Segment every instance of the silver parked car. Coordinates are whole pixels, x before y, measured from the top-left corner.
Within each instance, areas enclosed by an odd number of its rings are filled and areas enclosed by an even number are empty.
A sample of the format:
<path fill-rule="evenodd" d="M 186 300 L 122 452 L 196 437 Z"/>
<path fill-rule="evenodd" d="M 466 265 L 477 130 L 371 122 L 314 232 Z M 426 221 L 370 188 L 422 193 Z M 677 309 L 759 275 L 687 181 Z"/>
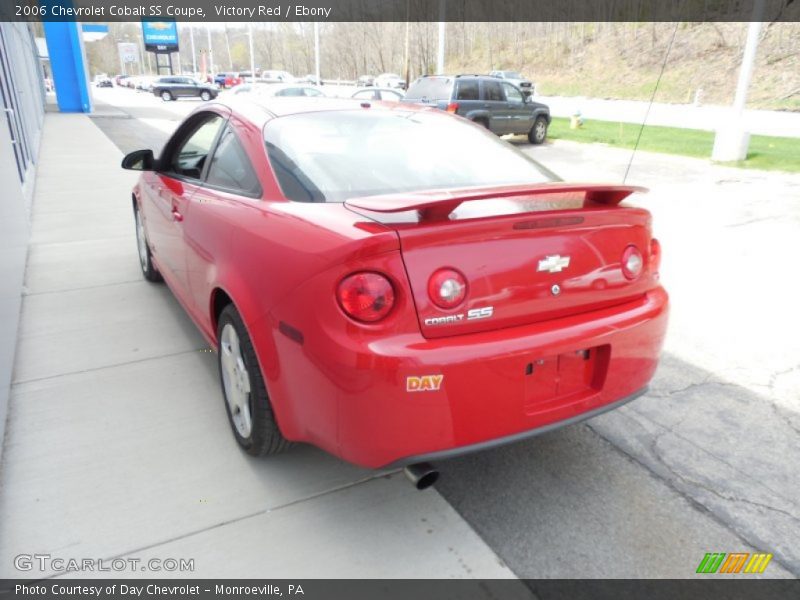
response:
<path fill-rule="evenodd" d="M 496 70 L 489 73 L 490 76 L 505 80 L 519 88 L 524 94 L 529 95 L 533 94 L 534 90 L 533 83 L 517 71 L 505 70 Z"/>

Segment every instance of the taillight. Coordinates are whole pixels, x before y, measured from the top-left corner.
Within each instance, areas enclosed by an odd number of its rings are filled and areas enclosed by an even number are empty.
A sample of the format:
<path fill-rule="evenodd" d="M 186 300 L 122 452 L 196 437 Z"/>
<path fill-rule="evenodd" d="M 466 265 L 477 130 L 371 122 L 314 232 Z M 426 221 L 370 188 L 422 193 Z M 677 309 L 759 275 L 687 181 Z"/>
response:
<path fill-rule="evenodd" d="M 650 248 L 650 268 L 652 273 L 657 274 L 659 270 L 661 261 L 661 247 L 660 243 L 656 238 L 652 238 Z"/>
<path fill-rule="evenodd" d="M 633 280 L 641 274 L 643 266 L 643 259 L 640 251 L 635 245 L 630 245 L 625 248 L 622 257 L 621 264 L 623 273 L 626 278 L 630 280 Z"/>
<path fill-rule="evenodd" d="M 395 296 L 392 284 L 385 276 L 372 272 L 360 272 L 347 277 L 340 282 L 337 291 L 339 303 L 346 314 L 359 321 L 370 323 L 381 320 L 389 314 L 395 302 Z"/>
<path fill-rule="evenodd" d="M 467 284 L 463 275 L 457 271 L 452 269 L 440 269 L 433 274 L 429 280 L 428 289 L 429 295 L 433 303 L 442 308 L 453 308 L 462 303 L 466 295 L 467 288 Z"/>
<path fill-rule="evenodd" d="M 446 110 L 447 112 L 452 113 L 456 113 L 459 107 L 459 104 L 455 102 L 452 102 L 447 105 Z"/>

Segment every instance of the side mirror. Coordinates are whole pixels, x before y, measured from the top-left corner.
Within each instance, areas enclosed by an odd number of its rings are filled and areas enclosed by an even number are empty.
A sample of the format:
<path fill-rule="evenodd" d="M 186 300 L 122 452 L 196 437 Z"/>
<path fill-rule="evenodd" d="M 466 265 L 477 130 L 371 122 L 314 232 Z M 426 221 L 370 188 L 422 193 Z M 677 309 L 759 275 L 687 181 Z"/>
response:
<path fill-rule="evenodd" d="M 123 169 L 139 171 L 150 171 L 155 170 L 155 164 L 156 162 L 152 150 L 148 149 L 144 150 L 137 150 L 126 155 L 123 159 L 121 165 Z"/>

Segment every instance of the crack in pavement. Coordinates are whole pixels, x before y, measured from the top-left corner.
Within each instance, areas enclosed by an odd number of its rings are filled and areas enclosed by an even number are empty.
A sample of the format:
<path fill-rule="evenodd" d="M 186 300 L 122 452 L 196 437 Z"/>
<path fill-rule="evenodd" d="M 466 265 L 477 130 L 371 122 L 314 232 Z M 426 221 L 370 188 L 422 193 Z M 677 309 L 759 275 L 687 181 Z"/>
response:
<path fill-rule="evenodd" d="M 654 421 L 646 415 L 632 407 L 629 407 L 628 412 L 632 412 L 651 425 L 661 430 L 653 439 L 649 444 L 651 453 L 661 457 L 661 453 L 657 450 L 656 445 L 666 434 L 670 433 L 680 440 L 690 445 L 694 448 L 718 461 L 737 473 L 765 489 L 778 498 L 790 504 L 793 503 L 792 499 L 786 497 L 781 493 L 773 489 L 751 475 L 747 472 L 732 464 L 721 456 L 696 443 L 691 439 L 674 430 L 689 419 L 692 415 L 687 415 L 677 422 L 670 426 Z M 664 463 L 664 467 L 671 468 Z"/>
<path fill-rule="evenodd" d="M 687 490 L 675 485 L 674 481 L 664 476 L 637 455 L 619 445 L 610 437 L 605 435 L 589 423 L 585 423 L 586 427 L 630 460 L 644 468 L 654 478 L 662 482 L 670 489 L 683 498 L 692 506 L 731 532 L 749 547 L 762 549 L 768 546 L 761 539 L 752 540 L 749 532 L 742 531 L 732 522 L 725 519 L 711 508 L 694 496 Z M 775 549 L 773 553 L 775 562 L 787 571 L 800 578 L 800 570 L 791 561 L 787 562 L 782 552 Z M 657 461 L 670 472 L 676 475 L 680 479 L 684 479 L 661 460 Z"/>

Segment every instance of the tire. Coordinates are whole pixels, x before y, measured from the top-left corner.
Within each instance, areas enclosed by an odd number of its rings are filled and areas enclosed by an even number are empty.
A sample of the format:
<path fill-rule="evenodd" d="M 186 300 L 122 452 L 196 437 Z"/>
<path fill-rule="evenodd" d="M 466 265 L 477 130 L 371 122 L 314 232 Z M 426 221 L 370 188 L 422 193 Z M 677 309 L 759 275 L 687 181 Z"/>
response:
<path fill-rule="evenodd" d="M 212 99 L 212 96 L 210 92 L 206 91 L 202 91 L 200 95 L 200 98 L 204 101 L 208 101 Z"/>
<path fill-rule="evenodd" d="M 153 264 L 152 260 L 152 256 L 143 223 L 138 206 L 134 205 L 134 212 L 136 229 L 137 247 L 140 265 L 144 278 L 149 281 L 154 283 L 163 281 L 163 278 Z"/>
<path fill-rule="evenodd" d="M 217 328 L 219 377 L 228 419 L 237 442 L 249 454 L 255 456 L 265 456 L 279 453 L 287 449 L 291 444 L 282 435 L 276 420 L 252 343 L 243 321 L 233 304 L 229 304 L 221 313 Z"/>
<path fill-rule="evenodd" d="M 163 90 L 160 94 L 161 99 L 166 102 L 171 101 L 174 99 L 172 93 L 167 90 Z"/>
<path fill-rule="evenodd" d="M 546 138 L 548 126 L 547 119 L 542 116 L 536 117 L 536 119 L 534 124 L 528 134 L 529 143 L 537 145 L 542 144 Z"/>

